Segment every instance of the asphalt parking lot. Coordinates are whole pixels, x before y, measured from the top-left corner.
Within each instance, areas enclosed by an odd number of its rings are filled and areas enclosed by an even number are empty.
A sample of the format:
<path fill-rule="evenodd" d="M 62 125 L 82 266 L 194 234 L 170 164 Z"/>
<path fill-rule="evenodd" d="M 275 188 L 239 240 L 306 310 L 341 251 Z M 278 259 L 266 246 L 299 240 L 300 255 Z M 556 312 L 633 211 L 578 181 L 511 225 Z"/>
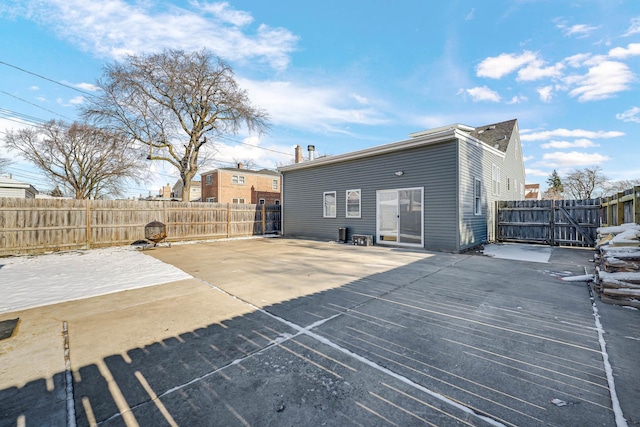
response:
<path fill-rule="evenodd" d="M 0 320 L 19 316 L 22 322 L 15 336 L 0 342 L 0 362 L 11 367 L 0 381 L 0 425 L 136 425 L 243 426 L 356 425 L 492 425 L 617 426 L 623 415 L 629 425 L 640 425 L 639 311 L 595 302 L 603 335 L 600 339 L 587 283 L 560 281 L 562 276 L 583 274 L 593 253 L 582 249 L 554 248 L 549 264 L 501 260 L 476 255 L 436 253 L 379 247 L 360 247 L 308 240 L 262 239 L 177 245 L 146 252 L 192 275 L 193 279 L 0 315 Z M 608 358 L 613 368 L 609 379 L 603 356 Z M 610 385 L 614 383 L 619 404 L 611 396 Z"/>

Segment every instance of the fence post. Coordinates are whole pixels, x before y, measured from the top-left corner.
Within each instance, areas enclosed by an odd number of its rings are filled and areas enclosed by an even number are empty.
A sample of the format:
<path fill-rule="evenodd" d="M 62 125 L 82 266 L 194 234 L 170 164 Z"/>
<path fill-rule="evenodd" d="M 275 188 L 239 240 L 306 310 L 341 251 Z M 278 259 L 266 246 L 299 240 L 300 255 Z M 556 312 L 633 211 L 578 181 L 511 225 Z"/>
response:
<path fill-rule="evenodd" d="M 550 201 L 550 231 L 549 229 L 550 244 L 551 246 L 555 246 L 555 211 L 556 207 L 555 206 L 556 202 L 555 198 Z"/>
<path fill-rule="evenodd" d="M 624 202 L 622 202 L 622 198 L 624 197 L 624 192 L 618 192 L 617 197 L 617 217 L 616 226 L 621 224 L 624 223 Z"/>
<path fill-rule="evenodd" d="M 227 238 L 231 237 L 231 203 L 227 203 Z"/>
<path fill-rule="evenodd" d="M 262 235 L 265 235 L 266 233 L 266 204 L 262 204 Z"/>
<path fill-rule="evenodd" d="M 632 216 L 633 220 L 636 224 L 640 224 L 640 186 L 634 186 L 633 189 L 633 198 L 632 207 L 633 211 Z"/>
<path fill-rule="evenodd" d="M 90 199 L 86 199 L 85 202 L 86 225 L 86 243 L 87 249 L 91 249 L 91 234 L 90 203 Z"/>

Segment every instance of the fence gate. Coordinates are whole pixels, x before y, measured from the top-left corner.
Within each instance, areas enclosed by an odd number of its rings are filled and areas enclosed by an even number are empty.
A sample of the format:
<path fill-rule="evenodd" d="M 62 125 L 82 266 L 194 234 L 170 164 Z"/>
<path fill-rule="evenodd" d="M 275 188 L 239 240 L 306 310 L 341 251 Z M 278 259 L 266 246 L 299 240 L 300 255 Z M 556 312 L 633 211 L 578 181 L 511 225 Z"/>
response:
<path fill-rule="evenodd" d="M 596 239 L 596 230 L 601 224 L 601 206 L 600 199 L 587 199 L 585 200 L 539 200 L 501 201 L 497 202 L 496 228 L 497 228 L 497 241 L 506 241 L 547 244 L 552 245 L 593 246 Z"/>

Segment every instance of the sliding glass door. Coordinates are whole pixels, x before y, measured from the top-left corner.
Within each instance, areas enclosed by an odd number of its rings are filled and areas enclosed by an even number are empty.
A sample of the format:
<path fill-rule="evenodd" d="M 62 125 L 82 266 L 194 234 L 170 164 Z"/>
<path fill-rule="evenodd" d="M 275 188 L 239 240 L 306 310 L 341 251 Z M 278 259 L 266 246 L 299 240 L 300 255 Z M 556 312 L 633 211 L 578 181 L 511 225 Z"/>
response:
<path fill-rule="evenodd" d="M 423 188 L 410 188 L 405 189 L 381 190 L 377 191 L 377 241 L 380 243 L 386 243 L 413 246 L 423 246 Z"/>

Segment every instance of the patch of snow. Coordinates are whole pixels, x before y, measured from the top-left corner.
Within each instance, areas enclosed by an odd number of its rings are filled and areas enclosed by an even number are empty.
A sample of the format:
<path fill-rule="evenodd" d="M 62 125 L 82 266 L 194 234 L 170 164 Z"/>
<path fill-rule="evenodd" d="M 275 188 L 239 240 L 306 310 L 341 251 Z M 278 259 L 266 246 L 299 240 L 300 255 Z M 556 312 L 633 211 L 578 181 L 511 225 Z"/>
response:
<path fill-rule="evenodd" d="M 501 259 L 525 261 L 543 263 L 548 263 L 553 249 L 549 246 L 513 243 L 506 243 L 504 244 L 490 244 L 485 246 L 483 252 L 486 255 Z"/>
<path fill-rule="evenodd" d="M 551 399 L 551 403 L 555 404 L 555 405 L 560 407 L 562 406 L 566 406 L 567 404 L 567 402 L 556 398 L 552 400 Z"/>
<path fill-rule="evenodd" d="M 633 223 L 625 223 L 617 226 L 603 227 L 598 227 L 596 231 L 599 234 L 618 234 L 624 232 L 628 230 L 640 230 L 640 225 Z"/>
<path fill-rule="evenodd" d="M 192 276 L 173 266 L 146 255 L 133 247 L 125 246 L 79 251 L 72 251 L 33 256 L 27 256 L 0 258 L 0 313 L 25 309 L 62 302 L 166 283 L 191 278 Z"/>
<path fill-rule="evenodd" d="M 586 275 L 574 276 L 564 277 L 560 279 L 564 281 L 575 282 L 586 282 L 593 281 L 594 279 L 594 275 L 592 274 L 588 274 Z"/>

